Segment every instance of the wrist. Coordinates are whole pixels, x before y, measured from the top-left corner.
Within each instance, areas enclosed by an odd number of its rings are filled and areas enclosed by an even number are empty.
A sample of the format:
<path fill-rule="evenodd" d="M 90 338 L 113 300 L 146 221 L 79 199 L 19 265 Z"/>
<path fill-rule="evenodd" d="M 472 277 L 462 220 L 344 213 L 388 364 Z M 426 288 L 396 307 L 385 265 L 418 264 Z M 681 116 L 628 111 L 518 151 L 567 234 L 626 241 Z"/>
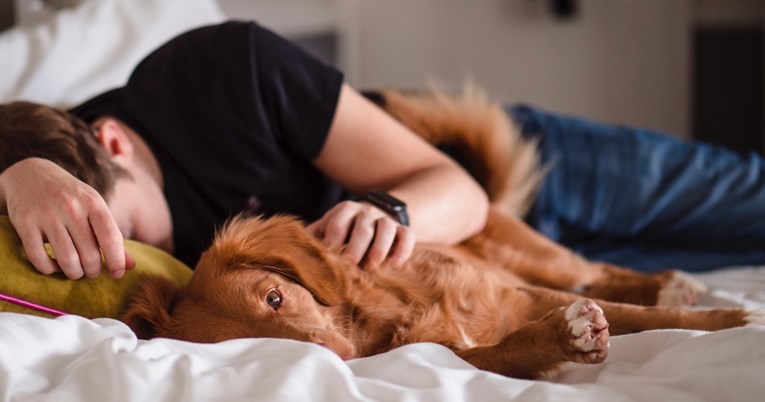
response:
<path fill-rule="evenodd" d="M 366 202 L 376 207 L 386 213 L 400 224 L 404 226 L 409 226 L 410 222 L 408 212 L 404 202 L 384 191 L 376 190 L 361 196 L 356 200 Z"/>

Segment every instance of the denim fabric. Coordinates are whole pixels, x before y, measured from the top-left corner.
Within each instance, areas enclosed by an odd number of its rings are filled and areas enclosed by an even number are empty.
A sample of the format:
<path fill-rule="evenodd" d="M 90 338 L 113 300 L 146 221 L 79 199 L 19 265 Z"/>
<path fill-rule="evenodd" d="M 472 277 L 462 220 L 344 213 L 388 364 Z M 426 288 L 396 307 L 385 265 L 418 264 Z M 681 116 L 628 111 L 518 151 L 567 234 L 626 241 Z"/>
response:
<path fill-rule="evenodd" d="M 527 218 L 528 223 L 547 236 L 591 259 L 611 262 L 645 271 L 655 271 L 671 267 L 692 271 L 698 271 L 727 266 L 765 263 L 765 200 L 765 161 L 755 153 L 740 154 L 718 146 L 681 140 L 661 133 L 641 129 L 603 124 L 550 113 L 532 106 L 507 106 L 508 113 L 521 125 L 524 137 L 539 137 L 542 162 L 552 167 Z"/>

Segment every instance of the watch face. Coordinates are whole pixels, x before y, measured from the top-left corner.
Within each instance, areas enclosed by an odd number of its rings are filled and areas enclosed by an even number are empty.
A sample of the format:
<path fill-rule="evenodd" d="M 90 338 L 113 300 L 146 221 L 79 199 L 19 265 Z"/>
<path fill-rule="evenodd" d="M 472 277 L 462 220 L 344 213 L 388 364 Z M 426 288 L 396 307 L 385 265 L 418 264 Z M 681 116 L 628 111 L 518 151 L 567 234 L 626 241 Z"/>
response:
<path fill-rule="evenodd" d="M 405 226 L 409 226 L 409 220 L 406 208 L 406 204 L 400 200 L 383 191 L 374 191 L 363 196 L 359 199 L 369 202 L 387 213 L 401 224 Z"/>
<path fill-rule="evenodd" d="M 370 196 L 378 198 L 382 202 L 395 208 L 405 208 L 406 205 L 403 202 L 387 193 L 378 191 L 376 192 L 370 193 Z"/>

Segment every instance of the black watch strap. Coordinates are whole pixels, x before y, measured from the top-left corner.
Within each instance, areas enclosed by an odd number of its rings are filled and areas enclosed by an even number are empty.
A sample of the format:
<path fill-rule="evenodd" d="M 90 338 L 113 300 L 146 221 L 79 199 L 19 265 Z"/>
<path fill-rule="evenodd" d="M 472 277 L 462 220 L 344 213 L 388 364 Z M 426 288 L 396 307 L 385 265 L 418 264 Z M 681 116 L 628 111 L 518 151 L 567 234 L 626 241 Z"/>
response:
<path fill-rule="evenodd" d="M 384 191 L 374 191 L 358 197 L 358 200 L 367 202 L 382 210 L 398 221 L 398 223 L 404 226 L 409 226 L 409 218 L 405 203 Z"/>

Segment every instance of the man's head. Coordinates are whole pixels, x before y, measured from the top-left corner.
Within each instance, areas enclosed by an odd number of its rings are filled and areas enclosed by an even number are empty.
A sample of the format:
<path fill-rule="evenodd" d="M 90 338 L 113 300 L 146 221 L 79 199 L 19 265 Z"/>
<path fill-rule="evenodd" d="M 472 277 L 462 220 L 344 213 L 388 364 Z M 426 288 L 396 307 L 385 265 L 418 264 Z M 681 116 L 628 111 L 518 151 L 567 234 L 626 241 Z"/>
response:
<path fill-rule="evenodd" d="M 119 177 L 127 176 L 127 172 L 110 158 L 109 154 L 99 143 L 92 129 L 84 122 L 71 114 L 49 107 L 29 102 L 20 101 L 0 105 L 0 173 L 23 158 L 36 157 L 47 159 L 57 164 L 82 181 L 90 185 L 103 196 L 110 193 Z"/>
<path fill-rule="evenodd" d="M 153 245 L 170 252 L 172 248 L 172 231 L 169 212 L 162 188 L 162 174 L 158 164 L 151 151 L 138 135 L 116 118 L 105 116 L 97 119 L 89 125 L 75 116 L 53 108 L 28 102 L 14 102 L 0 106 L 0 173 L 18 161 L 31 157 L 39 157 L 52 161 L 83 182 L 94 188 L 106 201 L 114 220 L 124 237 Z"/>

